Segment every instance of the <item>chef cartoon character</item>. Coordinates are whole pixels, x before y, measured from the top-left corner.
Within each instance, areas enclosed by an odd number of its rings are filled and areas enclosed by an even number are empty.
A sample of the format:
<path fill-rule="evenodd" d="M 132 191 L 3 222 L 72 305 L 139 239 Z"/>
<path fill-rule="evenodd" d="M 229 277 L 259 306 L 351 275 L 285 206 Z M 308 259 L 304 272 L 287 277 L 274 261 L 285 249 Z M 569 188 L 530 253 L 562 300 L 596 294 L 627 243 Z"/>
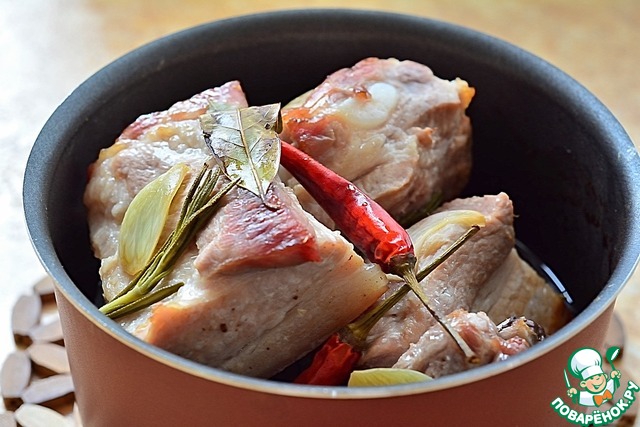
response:
<path fill-rule="evenodd" d="M 565 370 L 565 379 L 568 387 L 567 394 L 575 402 L 583 406 L 600 406 L 603 402 L 613 399 L 613 395 L 616 389 L 619 385 L 620 371 L 613 369 L 610 373 L 610 377 L 602 370 L 602 357 L 597 351 L 591 348 L 583 348 L 573 353 L 568 362 L 568 368 L 574 377 L 580 380 L 579 386 L 585 390 L 579 391 L 570 385 Z"/>

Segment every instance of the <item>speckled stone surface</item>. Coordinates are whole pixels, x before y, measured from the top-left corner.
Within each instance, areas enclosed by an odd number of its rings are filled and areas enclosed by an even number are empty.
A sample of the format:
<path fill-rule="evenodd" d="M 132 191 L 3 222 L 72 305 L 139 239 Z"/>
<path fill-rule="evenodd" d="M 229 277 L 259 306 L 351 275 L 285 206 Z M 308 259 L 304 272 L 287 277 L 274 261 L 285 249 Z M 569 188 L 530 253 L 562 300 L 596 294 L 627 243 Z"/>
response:
<path fill-rule="evenodd" d="M 43 124 L 59 103 L 80 83 L 100 68 L 126 52 L 156 38 L 200 23 L 248 13 L 287 8 L 318 7 L 343 7 L 345 2 L 312 0 L 217 2 L 198 0 L 141 0 L 134 2 L 119 0 L 69 0 L 47 1 L 24 0 L 0 2 L 0 181 L 0 340 L 0 361 L 14 348 L 9 326 L 11 307 L 20 294 L 31 292 L 31 286 L 45 273 L 31 247 L 23 219 L 21 193 L 24 169 L 31 146 Z M 494 0 L 479 2 L 468 0 L 452 2 L 430 0 L 418 1 L 398 0 L 393 2 L 352 0 L 349 7 L 394 11 L 444 20 L 472 28 L 506 40 L 544 58 L 581 82 L 610 108 L 638 146 L 640 142 L 640 81 L 637 77 L 640 64 L 640 2 L 633 0 L 592 1 L 556 0 L 500 1 Z M 627 338 L 624 358 L 627 374 L 640 380 L 640 273 L 636 271 L 618 299 L 616 310 L 625 327 Z"/>

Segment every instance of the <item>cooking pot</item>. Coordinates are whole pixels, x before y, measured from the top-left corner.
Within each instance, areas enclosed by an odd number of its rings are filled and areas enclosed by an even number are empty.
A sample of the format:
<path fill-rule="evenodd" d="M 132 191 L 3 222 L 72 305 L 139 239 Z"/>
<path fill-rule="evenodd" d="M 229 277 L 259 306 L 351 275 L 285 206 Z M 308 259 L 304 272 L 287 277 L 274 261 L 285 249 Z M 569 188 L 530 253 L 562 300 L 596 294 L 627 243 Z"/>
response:
<path fill-rule="evenodd" d="M 562 422 L 552 403 L 558 396 L 568 402 L 563 371 L 571 354 L 581 347 L 601 348 L 617 295 L 634 269 L 640 249 L 640 160 L 632 142 L 608 109 L 575 80 L 541 59 L 507 43 L 469 29 L 424 18 L 370 11 L 312 9 L 274 12 L 212 22 L 159 39 L 114 61 L 81 84 L 55 111 L 36 140 L 28 162 L 24 182 L 24 204 L 29 233 L 41 261 L 56 283 L 56 294 L 80 412 L 86 426 L 245 426 L 534 425 L 557 425 Z M 478 91 L 468 111 L 473 126 L 474 168 L 465 196 L 507 192 L 516 206 L 516 236 L 556 275 L 572 299 L 576 317 L 554 335 L 525 352 L 507 360 L 424 383 L 365 388 L 303 386 L 236 375 L 192 362 L 138 340 L 96 309 L 101 292 L 97 261 L 92 253 L 82 198 L 89 166 L 138 115 L 164 109 L 203 90 L 238 78 L 253 105 L 286 101 L 320 83 L 327 74 L 370 56 L 410 59 L 429 65 L 440 78 L 463 78 Z"/>

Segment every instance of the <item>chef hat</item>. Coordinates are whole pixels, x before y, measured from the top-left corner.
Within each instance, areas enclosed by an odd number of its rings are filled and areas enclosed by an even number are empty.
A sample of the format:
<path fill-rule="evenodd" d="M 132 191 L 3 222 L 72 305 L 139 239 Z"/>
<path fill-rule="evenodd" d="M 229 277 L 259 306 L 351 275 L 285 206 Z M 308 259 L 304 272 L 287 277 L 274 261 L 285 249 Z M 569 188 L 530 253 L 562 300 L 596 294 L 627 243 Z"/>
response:
<path fill-rule="evenodd" d="M 602 369 L 602 359 L 599 353 L 595 350 L 591 348 L 583 348 L 573 354 L 569 362 L 569 367 L 573 375 L 577 378 L 585 380 L 595 375 L 602 374 L 604 373 Z"/>

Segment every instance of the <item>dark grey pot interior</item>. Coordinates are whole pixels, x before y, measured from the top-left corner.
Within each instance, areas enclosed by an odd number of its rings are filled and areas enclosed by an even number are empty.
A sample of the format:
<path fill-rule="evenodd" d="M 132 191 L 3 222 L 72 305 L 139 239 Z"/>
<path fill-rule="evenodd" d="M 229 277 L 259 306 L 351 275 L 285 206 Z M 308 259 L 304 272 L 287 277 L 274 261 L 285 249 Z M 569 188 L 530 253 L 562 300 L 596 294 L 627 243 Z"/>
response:
<path fill-rule="evenodd" d="M 151 43 L 110 64 L 79 87 L 55 112 L 35 142 L 25 175 L 24 202 L 29 231 L 41 260 L 57 281 L 91 311 L 91 303 L 100 295 L 98 264 L 91 251 L 82 199 L 88 166 L 97 158 L 99 149 L 110 146 L 122 130 L 139 115 L 161 109 L 205 89 L 233 79 L 240 80 L 252 104 L 284 102 L 321 82 L 328 73 L 369 56 L 412 59 L 429 65 L 440 78 L 463 78 L 478 90 L 469 110 L 474 129 L 474 171 L 466 195 L 507 192 L 514 201 L 517 213 L 516 236 L 551 267 L 569 291 L 580 314 L 564 334 L 579 331 L 581 319 L 591 319 L 612 301 L 632 272 L 640 248 L 639 215 L 640 160 L 631 141 L 611 113 L 585 89 L 551 65 L 515 47 L 470 30 L 425 19 L 368 12 L 311 10 L 284 12 L 231 19 L 197 27 Z M 75 283 L 87 300 L 77 294 Z"/>

